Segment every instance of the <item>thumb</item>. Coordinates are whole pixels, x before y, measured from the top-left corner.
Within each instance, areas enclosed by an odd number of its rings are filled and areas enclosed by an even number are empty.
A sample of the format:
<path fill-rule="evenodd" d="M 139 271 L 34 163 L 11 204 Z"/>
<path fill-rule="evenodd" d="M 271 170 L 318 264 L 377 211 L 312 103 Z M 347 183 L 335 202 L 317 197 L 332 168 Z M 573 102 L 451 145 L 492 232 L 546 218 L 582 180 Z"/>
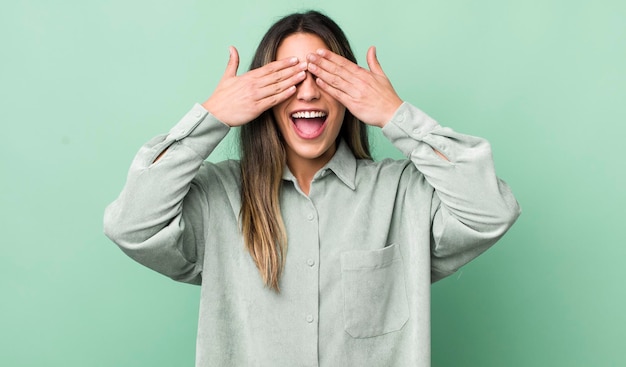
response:
<path fill-rule="evenodd" d="M 229 49 L 229 60 L 224 74 L 224 78 L 231 77 L 235 77 L 237 74 L 237 72 L 239 64 L 239 57 L 237 49 L 233 46 L 230 46 Z"/>
<path fill-rule="evenodd" d="M 366 59 L 369 68 L 373 73 L 381 75 L 385 75 L 379 62 L 378 61 L 376 53 L 376 48 L 372 45 L 368 50 Z"/>

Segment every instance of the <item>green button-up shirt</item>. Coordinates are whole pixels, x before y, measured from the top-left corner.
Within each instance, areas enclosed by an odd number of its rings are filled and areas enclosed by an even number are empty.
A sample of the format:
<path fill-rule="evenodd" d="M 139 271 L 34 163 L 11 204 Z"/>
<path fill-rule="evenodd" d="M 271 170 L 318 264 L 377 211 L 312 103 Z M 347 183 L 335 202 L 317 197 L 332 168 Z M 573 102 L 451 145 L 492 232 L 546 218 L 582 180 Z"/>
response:
<path fill-rule="evenodd" d="M 105 233 L 135 260 L 176 280 L 201 285 L 196 366 L 430 366 L 430 283 L 450 274 L 494 244 L 516 220 L 520 210 L 507 185 L 496 177 L 489 142 L 444 128 L 414 106 L 404 103 L 382 131 L 409 159 L 403 160 L 357 160 L 342 142 L 330 162 L 314 176 L 308 196 L 302 193 L 294 176 L 285 168 L 280 200 L 288 238 L 286 263 L 278 294 L 264 286 L 256 266 L 244 246 L 238 222 L 240 203 L 240 162 L 231 160 L 215 164 L 204 161 L 230 129 L 196 104 L 168 134 L 157 137 L 142 147 L 132 163 L 123 192 L 105 211 Z M 445 155 L 449 162 L 436 155 L 433 148 Z M 167 148 L 167 152 L 154 164 L 155 158 Z"/>

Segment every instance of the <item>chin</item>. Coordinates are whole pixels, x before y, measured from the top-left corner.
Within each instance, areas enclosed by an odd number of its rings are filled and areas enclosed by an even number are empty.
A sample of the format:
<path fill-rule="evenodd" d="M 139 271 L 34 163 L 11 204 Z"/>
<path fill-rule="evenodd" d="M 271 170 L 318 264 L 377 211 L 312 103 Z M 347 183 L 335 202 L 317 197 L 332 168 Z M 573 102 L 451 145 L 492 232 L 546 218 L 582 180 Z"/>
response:
<path fill-rule="evenodd" d="M 336 149 L 336 145 L 334 142 L 330 144 L 323 143 L 319 144 L 309 142 L 303 143 L 287 144 L 288 148 L 288 156 L 291 155 L 293 159 L 295 155 L 301 159 L 313 160 L 326 159 L 330 159 L 334 153 Z"/>

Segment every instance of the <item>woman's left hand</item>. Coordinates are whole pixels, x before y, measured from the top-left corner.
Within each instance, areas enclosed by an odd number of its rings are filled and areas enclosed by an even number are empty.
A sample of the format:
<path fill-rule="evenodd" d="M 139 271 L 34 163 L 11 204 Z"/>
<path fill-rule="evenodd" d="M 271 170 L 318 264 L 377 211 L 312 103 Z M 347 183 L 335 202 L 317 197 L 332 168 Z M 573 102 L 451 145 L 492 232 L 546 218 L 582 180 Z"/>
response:
<path fill-rule="evenodd" d="M 367 124 L 382 127 L 390 120 L 397 109 L 403 102 L 397 94 L 378 62 L 375 49 L 372 45 L 367 52 L 367 63 L 370 70 L 365 69 L 343 57 L 328 50 L 323 49 L 317 50 L 316 54 L 309 54 L 307 58 L 309 72 L 316 76 L 316 82 L 320 88 L 341 103 L 357 118 Z"/>

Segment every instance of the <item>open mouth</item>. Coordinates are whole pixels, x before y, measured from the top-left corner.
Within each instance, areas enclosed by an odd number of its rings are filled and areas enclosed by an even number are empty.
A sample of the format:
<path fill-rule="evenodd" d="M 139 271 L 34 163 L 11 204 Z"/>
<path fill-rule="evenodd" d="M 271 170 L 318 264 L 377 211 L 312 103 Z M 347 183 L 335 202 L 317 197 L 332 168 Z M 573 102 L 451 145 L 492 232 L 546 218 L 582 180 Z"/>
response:
<path fill-rule="evenodd" d="M 299 111 L 291 114 L 291 120 L 294 125 L 296 133 L 301 137 L 310 139 L 321 135 L 324 129 L 327 116 L 327 112 L 317 110 L 315 111 Z"/>

